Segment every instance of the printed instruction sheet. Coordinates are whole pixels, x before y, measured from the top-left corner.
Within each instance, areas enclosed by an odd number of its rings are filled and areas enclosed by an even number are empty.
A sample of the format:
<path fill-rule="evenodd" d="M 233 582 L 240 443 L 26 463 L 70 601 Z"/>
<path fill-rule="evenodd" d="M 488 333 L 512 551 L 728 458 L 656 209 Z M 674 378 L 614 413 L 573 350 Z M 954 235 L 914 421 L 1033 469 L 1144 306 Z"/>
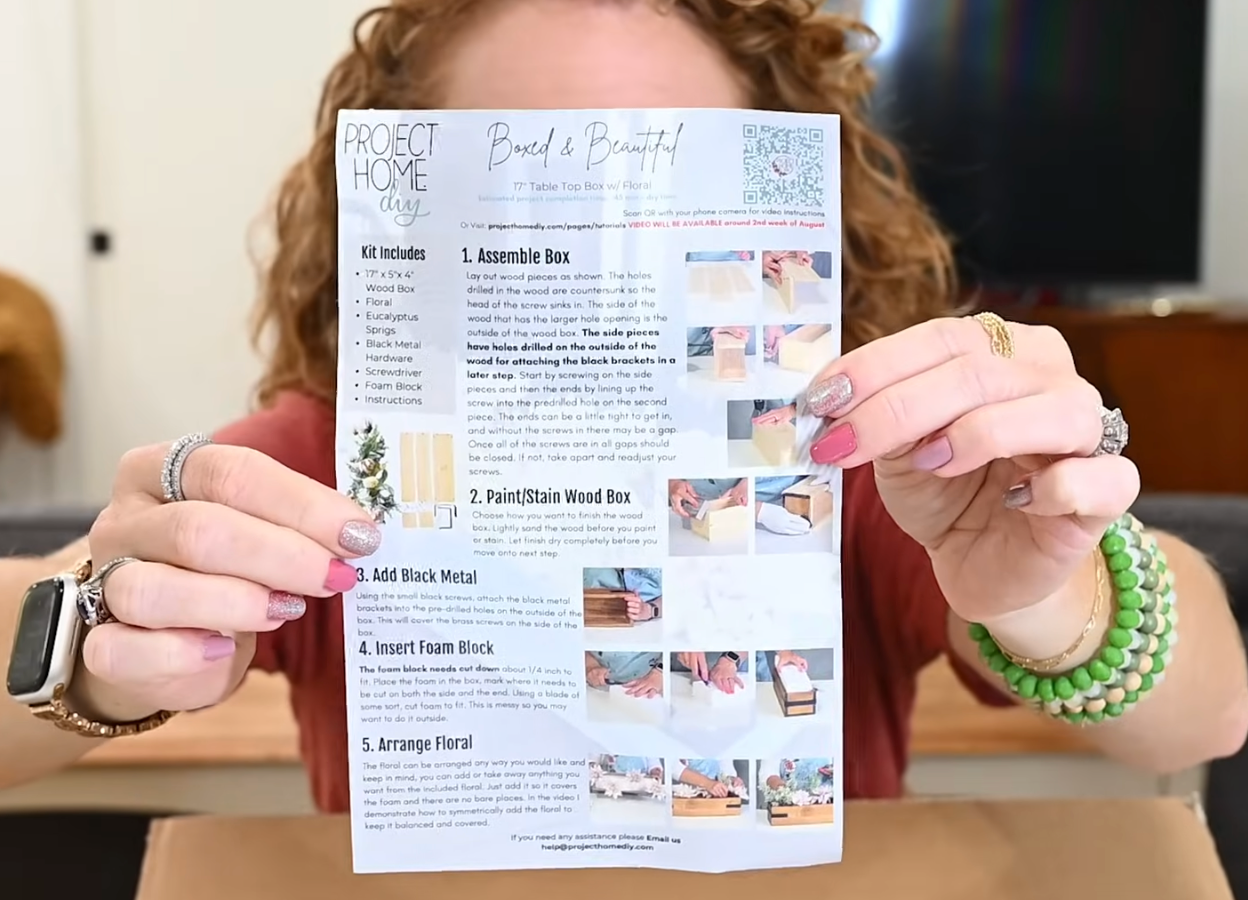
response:
<path fill-rule="evenodd" d="M 839 862 L 842 844 L 841 478 L 838 470 L 811 466 L 807 450 L 820 423 L 804 413 L 804 389 L 840 351 L 839 155 L 837 117 L 733 110 L 615 110 L 611 111 L 354 111 L 341 113 L 337 133 L 340 300 L 337 466 L 339 483 L 384 529 L 382 551 L 359 563 L 360 584 L 344 602 L 353 847 L 356 872 L 639 866 L 710 872 Z"/>

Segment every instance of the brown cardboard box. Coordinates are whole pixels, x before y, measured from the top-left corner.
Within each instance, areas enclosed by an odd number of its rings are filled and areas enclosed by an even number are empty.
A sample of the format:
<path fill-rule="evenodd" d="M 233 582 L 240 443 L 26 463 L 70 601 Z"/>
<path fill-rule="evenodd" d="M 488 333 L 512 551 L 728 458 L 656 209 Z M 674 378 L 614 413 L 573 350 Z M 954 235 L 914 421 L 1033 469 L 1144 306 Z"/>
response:
<path fill-rule="evenodd" d="M 1178 799 L 1110 801 L 850 803 L 847 810 L 845 862 L 841 865 L 720 875 L 703 875 L 657 870 L 581 870 L 364 876 L 351 875 L 348 822 L 342 817 L 270 819 L 191 818 L 167 820 L 154 825 L 137 900 L 516 900 L 678 898 L 682 900 L 722 900 L 726 897 L 862 898 L 869 900 L 1049 900 L 1068 896 L 1123 900 L 1233 900 L 1210 837 L 1195 811 Z"/>

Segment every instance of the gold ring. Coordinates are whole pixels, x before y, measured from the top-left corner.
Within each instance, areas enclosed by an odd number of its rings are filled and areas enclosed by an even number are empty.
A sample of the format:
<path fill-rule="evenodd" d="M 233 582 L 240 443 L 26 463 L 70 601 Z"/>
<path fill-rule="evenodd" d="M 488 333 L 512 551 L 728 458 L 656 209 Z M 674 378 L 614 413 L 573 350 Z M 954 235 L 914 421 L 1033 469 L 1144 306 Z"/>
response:
<path fill-rule="evenodd" d="M 1010 327 L 1000 316 L 990 312 L 981 312 L 970 317 L 980 324 L 989 337 L 992 355 L 1011 360 L 1015 355 L 1014 335 Z"/>

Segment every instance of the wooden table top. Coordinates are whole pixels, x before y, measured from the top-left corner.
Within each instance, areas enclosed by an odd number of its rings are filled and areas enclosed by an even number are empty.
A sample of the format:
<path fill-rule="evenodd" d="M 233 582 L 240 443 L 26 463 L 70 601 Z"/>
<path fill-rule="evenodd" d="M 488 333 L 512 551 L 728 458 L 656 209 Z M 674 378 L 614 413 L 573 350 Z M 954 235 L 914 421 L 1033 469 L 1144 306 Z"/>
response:
<path fill-rule="evenodd" d="M 85 758 L 80 765 L 108 767 L 143 766 L 210 766 L 299 764 L 297 727 L 288 706 L 288 686 L 282 677 L 253 672 L 233 698 L 212 710 L 182 715 L 162 728 L 142 736 L 105 744 Z M 1022 709 L 994 709 L 981 706 L 964 690 L 946 663 L 938 662 L 923 672 L 913 728 L 912 753 L 916 756 L 982 756 L 1083 753 L 1089 750 L 1075 730 L 1044 720 Z"/>

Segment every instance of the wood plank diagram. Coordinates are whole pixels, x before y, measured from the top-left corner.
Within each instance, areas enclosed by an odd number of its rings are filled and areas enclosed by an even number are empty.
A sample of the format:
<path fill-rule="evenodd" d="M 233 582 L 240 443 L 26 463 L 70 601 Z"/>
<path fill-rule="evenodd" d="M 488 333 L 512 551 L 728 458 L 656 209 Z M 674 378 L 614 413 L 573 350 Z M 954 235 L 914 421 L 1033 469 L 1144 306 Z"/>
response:
<path fill-rule="evenodd" d="M 702 263 L 690 265 L 688 269 L 688 291 L 691 296 L 700 296 L 728 300 L 754 291 L 755 287 L 746 266 L 740 263 Z"/>
<path fill-rule="evenodd" d="M 401 433 L 399 443 L 400 467 L 400 503 L 403 510 L 402 525 L 405 529 L 446 529 L 451 527 L 456 515 L 454 442 L 452 434 L 434 433 Z"/>

